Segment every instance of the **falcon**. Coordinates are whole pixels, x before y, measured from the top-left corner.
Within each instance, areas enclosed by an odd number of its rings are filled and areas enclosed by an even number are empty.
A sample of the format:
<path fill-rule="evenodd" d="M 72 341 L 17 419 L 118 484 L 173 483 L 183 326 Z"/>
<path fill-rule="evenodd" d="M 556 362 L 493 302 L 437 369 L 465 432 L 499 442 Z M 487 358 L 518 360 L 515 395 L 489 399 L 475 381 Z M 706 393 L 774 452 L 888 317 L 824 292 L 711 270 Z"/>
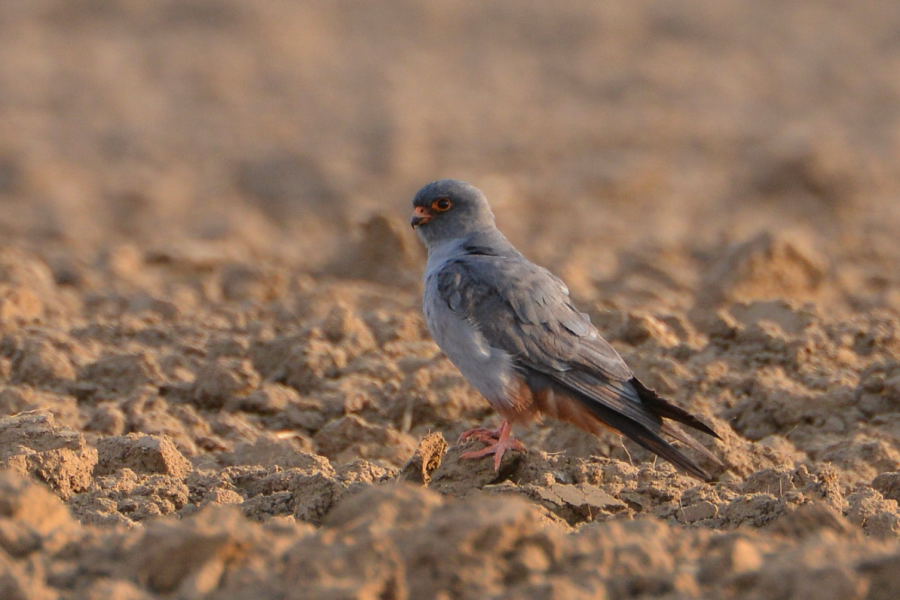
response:
<path fill-rule="evenodd" d="M 414 196 L 411 224 L 428 249 L 428 259 L 424 277 L 424 313 L 430 333 L 448 358 L 504 419 L 498 429 L 477 428 L 462 433 L 460 440 L 479 439 L 486 447 L 461 455 L 470 460 L 492 455 L 496 471 L 506 450 L 524 450 L 523 444 L 511 436 L 512 426 L 546 416 L 565 421 L 597 436 L 609 427 L 697 478 L 708 482 L 711 476 L 665 438 L 676 440 L 720 465 L 716 456 L 680 427 L 677 422 L 715 438 L 721 438 L 713 429 L 685 410 L 667 401 L 638 380 L 615 349 L 603 339 L 587 315 L 574 307 L 566 285 L 546 269 L 527 260 L 498 229 L 485 195 L 476 186 L 449 178 L 427 184 Z"/>

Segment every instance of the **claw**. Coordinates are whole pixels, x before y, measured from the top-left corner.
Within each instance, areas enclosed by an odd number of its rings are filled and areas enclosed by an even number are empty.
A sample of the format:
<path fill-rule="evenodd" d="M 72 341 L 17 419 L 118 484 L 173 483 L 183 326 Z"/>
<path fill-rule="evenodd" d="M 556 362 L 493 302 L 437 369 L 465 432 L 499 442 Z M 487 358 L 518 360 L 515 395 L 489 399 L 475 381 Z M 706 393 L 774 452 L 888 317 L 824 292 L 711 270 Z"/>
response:
<path fill-rule="evenodd" d="M 507 450 L 526 451 L 523 443 L 516 439 L 511 437 L 511 424 L 504 420 L 500 427 L 496 430 L 480 428 L 467 431 L 460 436 L 460 441 L 475 438 L 488 444 L 484 449 L 463 453 L 459 458 L 468 459 L 475 459 L 494 454 L 494 471 L 499 471 L 502 458 Z"/>
<path fill-rule="evenodd" d="M 461 433 L 457 441 L 457 445 L 471 439 L 476 439 L 488 443 L 492 443 L 496 441 L 501 434 L 501 429 L 475 428 Z"/>

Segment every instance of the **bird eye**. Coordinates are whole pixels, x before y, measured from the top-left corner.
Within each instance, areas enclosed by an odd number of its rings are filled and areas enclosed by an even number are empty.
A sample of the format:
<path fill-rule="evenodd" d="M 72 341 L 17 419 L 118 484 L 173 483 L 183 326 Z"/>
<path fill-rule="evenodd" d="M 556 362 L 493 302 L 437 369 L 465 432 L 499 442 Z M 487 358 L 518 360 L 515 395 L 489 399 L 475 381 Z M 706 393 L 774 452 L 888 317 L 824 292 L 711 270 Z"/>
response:
<path fill-rule="evenodd" d="M 450 199 L 445 198 L 441 198 L 436 200 L 432 203 L 432 209 L 439 212 L 443 212 L 448 210 L 452 208 L 453 205 Z"/>

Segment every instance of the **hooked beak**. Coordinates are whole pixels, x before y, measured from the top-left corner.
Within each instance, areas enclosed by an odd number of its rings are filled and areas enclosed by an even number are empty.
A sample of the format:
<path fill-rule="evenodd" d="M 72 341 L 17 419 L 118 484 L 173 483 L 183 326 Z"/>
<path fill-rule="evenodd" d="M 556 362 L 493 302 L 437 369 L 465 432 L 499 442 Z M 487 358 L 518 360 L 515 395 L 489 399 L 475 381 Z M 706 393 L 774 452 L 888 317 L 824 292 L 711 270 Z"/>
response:
<path fill-rule="evenodd" d="M 425 207 L 420 206 L 416 206 L 410 221 L 411 226 L 414 228 L 426 224 L 432 220 L 433 216 Z"/>

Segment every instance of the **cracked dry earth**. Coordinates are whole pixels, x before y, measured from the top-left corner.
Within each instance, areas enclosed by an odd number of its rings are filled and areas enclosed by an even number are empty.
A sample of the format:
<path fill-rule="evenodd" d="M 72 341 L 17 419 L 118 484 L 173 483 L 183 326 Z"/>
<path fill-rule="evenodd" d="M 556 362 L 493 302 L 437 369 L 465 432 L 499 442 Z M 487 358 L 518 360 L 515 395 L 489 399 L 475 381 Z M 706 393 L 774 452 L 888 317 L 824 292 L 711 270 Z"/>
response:
<path fill-rule="evenodd" d="M 0 1 L 0 596 L 3 600 L 300 599 L 418 600 L 704 598 L 888 600 L 900 589 L 900 183 L 900 93 L 897 88 L 900 12 L 894 3 L 755 2 L 523 3 L 516 0 L 365 3 L 214 0 Z M 460 431 L 498 420 L 430 340 L 419 311 L 422 252 L 407 225 L 410 195 L 438 175 L 468 178 L 488 192 L 503 230 L 520 249 L 567 280 L 576 300 L 645 382 L 714 426 L 724 439 L 703 441 L 727 466 L 700 462 L 718 481 L 701 484 L 631 444 L 548 421 L 515 431 L 529 451 L 508 453 L 497 475 L 489 461 L 459 461 L 476 443 L 456 444 Z"/>

